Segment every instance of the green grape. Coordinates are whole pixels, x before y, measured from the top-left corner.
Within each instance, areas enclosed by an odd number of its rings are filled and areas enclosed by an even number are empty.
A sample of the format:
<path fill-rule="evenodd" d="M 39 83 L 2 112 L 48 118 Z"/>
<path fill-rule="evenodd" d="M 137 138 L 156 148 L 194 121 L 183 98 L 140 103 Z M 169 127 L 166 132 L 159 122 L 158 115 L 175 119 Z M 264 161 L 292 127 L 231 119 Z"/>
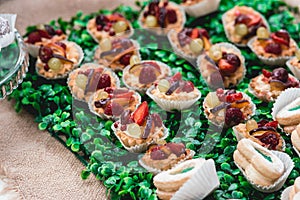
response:
<path fill-rule="evenodd" d="M 300 50 L 298 49 L 295 54 L 297 59 L 300 60 Z"/>
<path fill-rule="evenodd" d="M 62 69 L 63 65 L 63 64 L 60 59 L 54 57 L 52 58 L 48 61 L 48 65 L 50 69 L 54 71 L 58 71 Z"/>
<path fill-rule="evenodd" d="M 102 51 L 110 51 L 112 48 L 112 44 L 110 40 L 110 39 L 107 38 L 103 38 L 100 43 L 101 44 L 99 44 Z"/>
<path fill-rule="evenodd" d="M 132 55 L 130 58 L 130 65 L 132 66 L 136 64 L 141 62 L 139 57 L 136 55 Z"/>
<path fill-rule="evenodd" d="M 102 91 L 98 94 L 97 99 L 107 99 L 109 96 L 107 92 L 103 91 Z"/>
<path fill-rule="evenodd" d="M 241 36 L 243 36 L 247 35 L 248 31 L 248 29 L 246 25 L 244 24 L 237 24 L 235 27 L 235 33 Z"/>
<path fill-rule="evenodd" d="M 164 92 L 163 93 L 168 91 L 170 87 L 170 84 L 168 80 L 164 79 L 163 79 L 159 81 L 157 86 L 160 92 Z"/>
<path fill-rule="evenodd" d="M 215 92 L 211 92 L 207 94 L 206 101 L 207 105 L 211 108 L 213 108 L 217 106 L 221 103 L 218 98 Z"/>
<path fill-rule="evenodd" d="M 120 21 L 116 22 L 113 26 L 113 28 L 116 33 L 120 33 L 126 31 L 127 29 L 127 23 L 124 21 Z"/>
<path fill-rule="evenodd" d="M 222 52 L 220 48 L 221 47 L 216 46 L 212 46 L 209 51 L 209 54 L 210 58 L 211 58 L 215 61 L 217 61 L 221 59 L 222 57 Z"/>
<path fill-rule="evenodd" d="M 146 17 L 146 25 L 149 27 L 156 27 L 157 25 L 157 20 L 155 16 L 150 15 Z"/>
<path fill-rule="evenodd" d="M 141 134 L 141 130 L 138 124 L 134 123 L 130 124 L 127 126 L 127 131 L 130 136 L 136 138 L 140 138 Z"/>
<path fill-rule="evenodd" d="M 202 39 L 198 38 L 193 40 L 192 40 L 190 44 L 190 47 L 191 51 L 197 54 L 199 54 L 203 49 L 204 44 Z"/>
<path fill-rule="evenodd" d="M 248 132 L 254 129 L 258 128 L 258 125 L 256 121 L 252 119 L 250 121 L 249 119 L 246 123 L 246 129 Z"/>
<path fill-rule="evenodd" d="M 84 90 L 86 87 L 88 79 L 88 77 L 83 74 L 78 74 L 75 80 L 76 85 L 80 88 Z"/>
<path fill-rule="evenodd" d="M 264 27 L 260 27 L 258 28 L 256 33 L 258 38 L 261 39 L 268 39 L 270 35 L 269 31 Z"/>

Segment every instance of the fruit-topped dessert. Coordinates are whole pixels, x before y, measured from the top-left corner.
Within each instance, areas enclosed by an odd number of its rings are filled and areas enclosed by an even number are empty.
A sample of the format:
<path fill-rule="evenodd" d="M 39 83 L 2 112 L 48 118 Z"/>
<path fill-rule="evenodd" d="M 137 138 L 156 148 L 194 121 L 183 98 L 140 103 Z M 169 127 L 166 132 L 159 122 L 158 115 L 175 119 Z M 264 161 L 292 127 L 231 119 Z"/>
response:
<path fill-rule="evenodd" d="M 125 67 L 131 63 L 140 61 L 139 50 L 139 45 L 136 41 L 126 38 L 103 38 L 99 44 L 99 48 L 96 50 L 94 58 L 98 61 L 98 63 L 102 64 L 110 68 L 115 71 L 124 69 Z"/>
<path fill-rule="evenodd" d="M 127 67 L 123 70 L 123 74 L 122 78 L 125 85 L 129 88 L 144 93 L 153 83 L 166 77 L 170 75 L 171 71 L 169 66 L 163 63 L 158 61 L 150 60 L 139 61 L 139 59 L 133 59 Z"/>
<path fill-rule="evenodd" d="M 293 57 L 289 60 L 286 63 L 286 64 L 294 75 L 300 80 L 300 50 L 298 49 L 295 54 L 295 57 Z"/>
<path fill-rule="evenodd" d="M 280 66 L 284 65 L 286 61 L 290 58 L 295 55 L 296 51 L 298 48 L 296 42 L 290 37 L 289 33 L 285 30 L 281 30 L 271 33 L 266 29 L 262 27 L 257 30 L 257 36 L 250 40 L 248 44 L 248 45 L 254 53 L 258 56 L 260 60 L 266 64 L 271 65 L 275 65 Z"/>
<path fill-rule="evenodd" d="M 152 86 L 147 90 L 147 95 L 151 98 L 163 109 L 167 111 L 171 111 L 175 109 L 180 111 L 188 108 L 192 106 L 201 96 L 200 92 L 194 85 L 191 81 L 186 81 L 182 79 L 182 75 L 178 72 L 174 76 L 165 78 L 158 81 Z"/>
<path fill-rule="evenodd" d="M 101 89 L 94 93 L 91 97 L 89 104 L 90 111 L 104 119 L 115 119 L 119 118 L 122 113 L 127 110 L 132 111 L 130 112 L 134 111 L 141 102 L 141 98 L 139 94 L 137 92 L 130 90 L 126 88 L 117 88 L 107 87 L 102 89 Z"/>
<path fill-rule="evenodd" d="M 86 63 L 79 68 L 73 71 L 69 74 L 68 83 L 69 88 L 73 96 L 74 97 L 78 100 L 87 102 L 89 101 L 92 94 L 99 90 L 104 89 L 109 87 L 112 88 L 116 88 L 120 86 L 120 82 L 117 75 L 110 69 L 103 66 L 104 65 L 100 65 L 93 63 Z"/>
<path fill-rule="evenodd" d="M 65 78 L 71 71 L 79 66 L 83 58 L 83 52 L 80 46 L 73 42 L 65 41 L 59 41 L 55 42 L 44 43 L 40 48 L 37 61 L 36 62 L 36 70 L 39 75 L 47 79 L 52 79 Z"/>
<path fill-rule="evenodd" d="M 102 39 L 112 37 L 130 37 L 133 33 L 133 29 L 130 22 L 121 14 L 119 13 L 115 13 L 108 15 L 100 14 L 88 21 L 87 28 L 87 30 L 92 37 L 93 37 L 96 42 L 101 42 Z"/>
<path fill-rule="evenodd" d="M 64 32 L 60 29 L 56 29 L 56 31 L 51 25 L 43 24 L 39 24 L 41 25 L 37 25 L 30 33 L 28 33 L 27 37 L 24 38 L 24 40 L 28 48 L 28 50 L 31 56 L 36 57 L 38 56 L 40 46 L 42 46 L 46 44 L 47 43 L 53 43 L 62 41 L 67 39 L 67 35 L 63 33 Z"/>
<path fill-rule="evenodd" d="M 261 27 L 263 27 L 267 30 L 270 30 L 267 22 L 265 18 L 258 12 L 253 9 L 254 8 L 243 6 L 235 6 L 235 7 L 225 13 L 222 18 L 223 24 L 227 38 L 232 42 L 238 45 L 242 46 L 246 46 L 249 40 L 256 35 L 257 30 Z"/>
<path fill-rule="evenodd" d="M 168 130 L 164 126 L 162 120 L 158 114 L 154 113 L 155 114 L 150 114 L 148 105 L 145 100 L 134 112 L 127 110 L 122 113 L 119 120 L 112 124 L 112 129 L 117 137 L 120 141 L 125 149 L 131 152 L 139 153 L 145 151 L 150 144 L 156 143 L 156 141 L 166 138 L 168 134 Z"/>
<path fill-rule="evenodd" d="M 233 130 L 238 140 L 240 140 L 243 138 L 247 138 L 271 150 L 276 150 L 283 151 L 285 143 L 283 139 L 276 129 L 278 128 L 278 122 L 276 121 L 272 121 L 262 120 L 258 122 L 257 123 L 254 119 L 250 119 L 252 120 L 249 120 L 245 123 L 241 123 L 234 127 L 233 126 Z"/>
<path fill-rule="evenodd" d="M 193 17 L 198 17 L 206 15 L 213 12 L 217 10 L 219 6 L 220 0 L 181 0 L 181 2 L 180 6 L 182 6 L 187 14 Z"/>
<path fill-rule="evenodd" d="M 265 69 L 262 70 L 262 74 L 252 79 L 251 80 L 249 84 L 249 89 L 256 97 L 260 99 L 268 102 L 270 101 L 274 101 L 282 92 L 283 91 L 288 88 L 299 87 L 299 81 L 294 77 L 290 74 L 289 74 L 287 70 L 283 68 L 277 68 L 272 71 L 269 71 Z"/>
<path fill-rule="evenodd" d="M 168 38 L 170 43 L 172 46 L 173 50 L 181 56 L 187 59 L 195 60 L 204 50 L 207 51 L 210 49 L 211 45 L 209 38 L 208 32 L 205 29 L 201 28 L 184 28 L 179 32 L 174 31 L 176 30 L 171 30 L 168 34 Z"/>
<path fill-rule="evenodd" d="M 183 143 L 175 143 L 169 142 L 171 143 L 159 144 L 150 146 L 150 147 L 145 154 L 139 161 L 140 164 L 146 169 L 150 172 L 157 173 L 170 169 L 180 162 L 181 162 L 185 160 L 192 159 L 195 153 L 193 150 L 187 149 Z"/>
<path fill-rule="evenodd" d="M 238 92 L 234 90 L 224 90 L 220 88 L 213 92 L 209 92 L 205 98 L 203 104 L 204 109 L 207 119 L 217 126 L 224 126 L 229 127 L 234 126 L 248 119 L 255 114 L 255 108 L 256 110 L 255 104 L 251 100 L 249 96 L 242 92 Z"/>
<path fill-rule="evenodd" d="M 227 88 L 238 85 L 244 77 L 246 71 L 244 62 L 245 60 L 241 53 L 239 49 L 237 49 L 234 45 L 227 43 L 219 43 L 212 46 L 207 53 L 199 56 L 197 61 L 197 65 L 200 70 L 202 76 L 206 81 L 209 87 L 216 89 L 217 88 L 223 87 Z"/>
<path fill-rule="evenodd" d="M 152 0 L 145 8 L 141 13 L 138 20 L 140 27 L 155 31 L 158 34 L 166 34 L 172 29 L 173 29 L 178 32 L 182 29 L 186 20 L 184 10 L 178 5 L 173 2 L 169 2 L 168 0 Z"/>

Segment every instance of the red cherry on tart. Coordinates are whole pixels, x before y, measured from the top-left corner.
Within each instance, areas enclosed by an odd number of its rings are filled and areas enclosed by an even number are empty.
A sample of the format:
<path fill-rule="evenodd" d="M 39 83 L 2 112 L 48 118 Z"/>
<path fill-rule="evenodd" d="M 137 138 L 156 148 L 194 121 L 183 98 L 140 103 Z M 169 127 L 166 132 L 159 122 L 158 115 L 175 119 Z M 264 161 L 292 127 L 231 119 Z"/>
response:
<path fill-rule="evenodd" d="M 234 127 L 233 129 L 238 138 L 244 138 L 242 137 L 248 138 L 267 148 L 271 150 L 277 150 L 282 151 L 284 147 L 284 141 L 280 134 L 276 131 L 276 130 L 278 126 L 278 122 L 276 121 L 272 121 L 262 120 L 258 122 L 254 121 L 256 120 L 250 119 L 252 120 L 248 120 L 245 124 L 240 124 Z"/>
<path fill-rule="evenodd" d="M 114 132 L 125 148 L 131 152 L 140 152 L 145 150 L 151 144 L 158 140 L 162 139 L 168 135 L 164 127 L 161 119 L 158 114 L 150 114 L 148 105 L 146 101 L 142 102 L 135 111 L 124 111 L 121 115 L 119 121 L 115 122 L 112 126 Z"/>

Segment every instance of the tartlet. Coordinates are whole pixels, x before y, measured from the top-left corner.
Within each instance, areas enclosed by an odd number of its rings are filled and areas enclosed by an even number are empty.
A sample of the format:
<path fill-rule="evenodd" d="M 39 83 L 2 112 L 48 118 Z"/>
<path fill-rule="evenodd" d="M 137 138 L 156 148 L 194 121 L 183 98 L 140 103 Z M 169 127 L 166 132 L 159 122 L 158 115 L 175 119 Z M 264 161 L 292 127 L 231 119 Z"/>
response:
<path fill-rule="evenodd" d="M 288 200 L 298 200 L 300 197 L 300 177 L 296 178 L 294 183 L 293 186 L 292 186 L 290 191 Z"/>
<path fill-rule="evenodd" d="M 60 29 L 56 29 L 56 30 L 50 25 L 45 24 L 41 24 L 35 27 L 37 28 L 31 31 L 28 35 L 28 36 L 24 38 L 25 43 L 27 46 L 29 54 L 34 57 L 37 57 L 39 52 L 39 48 L 47 43 L 56 42 L 62 41 L 67 39 L 67 35 L 63 33 L 64 32 Z"/>
<path fill-rule="evenodd" d="M 184 9 L 187 14 L 194 17 L 198 17 L 206 15 L 213 12 L 217 10 L 220 2 L 220 0 L 182 0 L 182 3 L 180 4 Z"/>
<path fill-rule="evenodd" d="M 80 101 L 88 102 L 92 94 L 97 91 L 104 88 L 109 87 L 115 88 L 120 86 L 120 82 L 117 75 L 110 69 L 103 66 L 104 65 L 100 65 L 93 63 L 86 63 L 83 65 L 70 73 L 68 79 L 68 86 L 74 98 Z"/>
<path fill-rule="evenodd" d="M 255 95 L 258 98 L 264 101 L 271 102 L 269 101 L 274 101 L 285 89 L 290 88 L 298 88 L 299 86 L 299 81 L 294 77 L 290 74 L 289 74 L 287 70 L 283 68 L 279 68 L 275 69 L 271 72 L 264 69 L 262 70 L 262 74 L 259 75 L 251 80 L 249 84 L 249 91 Z"/>
<path fill-rule="evenodd" d="M 96 42 L 100 42 L 103 38 L 116 37 L 124 37 L 128 38 L 132 35 L 134 31 L 131 24 L 124 16 L 119 13 L 112 13 L 114 14 L 107 15 L 101 14 L 89 20 L 86 27 L 88 32 L 93 38 Z"/>
<path fill-rule="evenodd" d="M 216 89 L 217 88 L 223 87 L 227 88 L 238 85 L 244 77 L 246 72 L 245 65 L 245 60 L 240 51 L 240 50 L 233 45 L 228 43 L 219 43 L 212 46 L 208 52 L 199 56 L 197 60 L 197 66 L 199 69 L 203 78 L 204 78 L 209 87 Z"/>
<path fill-rule="evenodd" d="M 83 51 L 80 46 L 73 42 L 65 41 L 61 41 L 59 42 L 55 42 L 43 43 L 43 46 L 40 47 L 39 52 L 38 58 L 35 65 L 37 74 L 47 79 L 58 79 L 67 77 L 69 73 L 73 70 L 78 67 L 83 59 Z"/>
<path fill-rule="evenodd" d="M 271 193 L 277 191 L 281 189 L 293 168 L 294 164 L 292 160 L 288 154 L 282 152 L 276 151 L 271 151 L 264 147 L 249 139 L 244 138 L 238 142 L 237 148 L 234 152 L 233 157 L 234 161 L 237 166 L 241 171 L 250 184 L 257 190 L 266 193 Z"/>
<path fill-rule="evenodd" d="M 174 76 L 163 79 L 157 82 L 147 90 L 146 94 L 152 99 L 163 109 L 167 111 L 171 111 L 175 109 L 180 111 L 188 108 L 192 106 L 201 96 L 200 92 L 194 85 L 191 81 L 186 81 L 182 80 L 182 75 L 178 71 Z"/>
<path fill-rule="evenodd" d="M 137 92 L 129 90 L 126 88 L 114 88 L 109 87 L 98 90 L 91 97 L 89 103 L 89 108 L 91 112 L 99 116 L 104 119 L 117 119 L 124 111 L 128 110 L 132 112 L 136 109 L 141 102 L 141 98 L 139 94 Z"/>
<path fill-rule="evenodd" d="M 244 93 L 233 90 L 224 90 L 220 88 L 213 92 L 209 92 L 205 98 L 203 104 L 205 116 L 206 116 L 208 120 L 217 126 L 224 126 L 229 127 L 234 126 L 248 119 L 255 114 L 256 107 L 254 103 L 252 102 L 250 97 Z"/>
<path fill-rule="evenodd" d="M 194 159 L 183 161 L 177 165 L 170 170 L 164 171 L 158 174 L 153 178 L 153 182 L 156 188 L 157 188 L 156 193 L 159 198 L 163 200 L 168 200 L 172 199 L 176 200 L 183 199 L 203 199 L 219 186 L 220 182 L 219 182 L 214 162 L 212 159 L 206 160 L 202 158 Z"/>
<path fill-rule="evenodd" d="M 210 49 L 211 45 L 209 38 L 208 32 L 204 29 L 194 28 L 184 28 L 179 32 L 174 31 L 176 30 L 171 30 L 168 34 L 168 39 L 174 51 L 178 54 L 184 58 L 189 60 L 190 61 L 194 61 L 204 50 L 207 51 Z"/>
<path fill-rule="evenodd" d="M 173 29 L 178 32 L 183 28 L 186 20 L 185 14 L 184 10 L 180 6 L 173 2 L 166 1 L 152 0 L 144 9 L 140 14 L 138 21 L 140 27 L 154 32 L 160 35 L 164 35 L 168 33 L 171 29 Z"/>
<path fill-rule="evenodd" d="M 242 139 L 243 138 L 248 138 L 264 147 L 269 148 L 267 149 L 273 150 L 284 151 L 285 145 L 285 143 L 283 139 L 280 134 L 275 130 L 278 126 L 278 122 L 276 121 L 272 121 L 262 120 L 258 122 L 254 121 L 256 120 L 250 119 L 252 120 L 248 120 L 245 124 L 241 123 L 233 127 L 233 130 L 236 136 L 238 141 Z"/>
<path fill-rule="evenodd" d="M 129 88 L 143 93 L 155 82 L 164 78 L 168 76 L 170 76 L 171 72 L 170 67 L 167 65 L 161 62 L 152 60 L 144 60 L 142 61 L 132 65 L 128 65 L 128 66 L 124 68 L 123 73 L 122 79 L 125 86 Z"/>
<path fill-rule="evenodd" d="M 115 71 L 121 70 L 125 68 L 126 66 L 130 64 L 130 60 L 135 56 L 139 59 L 140 58 L 139 51 L 139 45 L 136 41 L 126 38 L 106 38 L 101 41 L 99 47 L 96 49 L 94 57 L 97 62 L 106 66 L 110 68 Z"/>
<path fill-rule="evenodd" d="M 229 40 L 237 45 L 242 46 L 247 46 L 248 41 L 254 36 L 255 36 L 257 31 L 260 27 L 264 27 L 268 30 L 270 30 L 268 23 L 264 17 L 258 12 L 253 9 L 253 8 L 245 6 L 235 6 L 235 7 L 226 12 L 222 17 L 222 20 L 224 28 L 226 35 Z"/>
<path fill-rule="evenodd" d="M 193 150 L 187 149 L 186 149 L 184 144 L 182 143 L 174 143 L 170 142 L 162 145 L 161 144 L 157 145 L 150 146 L 150 147 L 144 155 L 139 161 L 140 165 L 142 166 L 150 172 L 155 173 L 157 173 L 170 169 L 179 163 L 184 161 L 185 160 L 192 159 L 195 153 Z"/>
<path fill-rule="evenodd" d="M 270 34 L 270 33 L 261 36 L 257 36 L 251 39 L 248 43 L 248 45 L 250 48 L 258 57 L 262 62 L 268 65 L 272 65 L 283 66 L 286 62 L 289 59 L 294 56 L 298 48 L 297 43 L 292 39 L 287 31 L 283 30 L 278 31 Z"/>
<path fill-rule="evenodd" d="M 164 126 L 162 121 L 159 115 L 155 113 L 150 115 L 148 105 L 145 100 L 134 112 L 130 112 L 130 110 L 126 110 L 126 111 L 122 113 L 119 120 L 112 124 L 112 129 L 117 138 L 119 139 L 124 148 L 130 152 L 139 153 L 145 151 L 149 145 L 156 143 L 160 140 L 165 139 L 168 135 L 168 129 Z"/>
<path fill-rule="evenodd" d="M 293 146 L 299 157 L 300 157 L 300 122 L 292 133 L 291 135 L 291 139 Z"/>

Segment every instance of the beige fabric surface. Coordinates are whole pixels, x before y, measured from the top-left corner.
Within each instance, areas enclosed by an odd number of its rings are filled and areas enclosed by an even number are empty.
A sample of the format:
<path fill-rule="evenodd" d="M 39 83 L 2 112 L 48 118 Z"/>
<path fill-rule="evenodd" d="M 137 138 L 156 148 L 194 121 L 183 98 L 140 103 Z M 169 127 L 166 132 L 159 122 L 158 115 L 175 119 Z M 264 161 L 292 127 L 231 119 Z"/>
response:
<path fill-rule="evenodd" d="M 53 138 L 46 132 L 39 131 L 36 124 L 32 116 L 24 111 L 18 114 L 14 112 L 13 103 L 5 100 L 0 102 L 0 169 L 4 168 L 6 171 L 5 175 L 16 188 L 20 195 L 21 199 L 35 199 L 39 200 L 48 199 L 74 199 L 78 200 L 85 199 L 89 200 L 96 199 L 107 199 L 105 193 L 105 187 L 92 176 L 87 180 L 83 181 L 80 177 L 80 171 L 85 168 L 80 161 L 60 143 Z M 133 5 L 135 0 L 113 0 L 109 1 L 105 0 L 55 0 L 51 1 L 39 0 L 0 0 L 0 13 L 17 13 L 17 19 L 16 28 L 24 35 L 26 26 L 42 23 L 46 23 L 53 19 L 59 18 L 68 19 L 80 9 L 85 13 L 94 12 L 102 8 L 106 8 L 111 9 L 122 3 Z M 0 196 L 1 200 L 6 198 Z"/>

